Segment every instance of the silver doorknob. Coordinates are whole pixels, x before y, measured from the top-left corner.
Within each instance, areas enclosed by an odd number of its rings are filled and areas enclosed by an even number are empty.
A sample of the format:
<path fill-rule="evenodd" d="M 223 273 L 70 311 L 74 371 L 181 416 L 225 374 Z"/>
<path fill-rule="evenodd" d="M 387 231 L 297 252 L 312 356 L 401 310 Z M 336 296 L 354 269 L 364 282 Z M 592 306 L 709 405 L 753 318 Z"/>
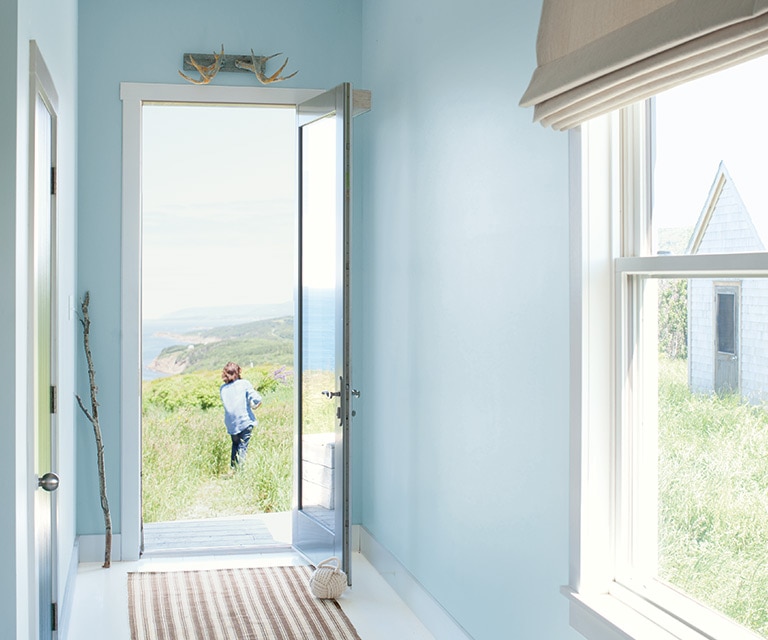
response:
<path fill-rule="evenodd" d="M 55 473 L 49 472 L 38 478 L 38 486 L 48 492 L 54 491 L 58 488 L 60 480 L 58 476 Z"/>
<path fill-rule="evenodd" d="M 322 395 L 329 399 L 333 398 L 334 397 L 338 397 L 342 394 L 341 393 L 340 391 L 330 392 L 332 391 L 321 391 Z"/>

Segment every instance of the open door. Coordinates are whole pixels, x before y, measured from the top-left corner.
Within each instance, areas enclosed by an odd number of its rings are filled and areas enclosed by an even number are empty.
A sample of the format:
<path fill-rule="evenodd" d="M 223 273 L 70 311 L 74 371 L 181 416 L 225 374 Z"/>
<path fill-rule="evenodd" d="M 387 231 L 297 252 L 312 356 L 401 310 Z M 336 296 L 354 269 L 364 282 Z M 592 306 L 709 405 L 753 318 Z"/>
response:
<path fill-rule="evenodd" d="M 349 321 L 349 229 L 350 215 L 352 90 L 350 84 L 344 84 L 297 106 L 299 161 L 299 231 L 296 354 L 297 389 L 296 494 L 293 521 L 293 545 L 314 564 L 332 556 L 340 558 L 343 570 L 349 575 L 349 453 L 348 444 L 350 412 Z"/>

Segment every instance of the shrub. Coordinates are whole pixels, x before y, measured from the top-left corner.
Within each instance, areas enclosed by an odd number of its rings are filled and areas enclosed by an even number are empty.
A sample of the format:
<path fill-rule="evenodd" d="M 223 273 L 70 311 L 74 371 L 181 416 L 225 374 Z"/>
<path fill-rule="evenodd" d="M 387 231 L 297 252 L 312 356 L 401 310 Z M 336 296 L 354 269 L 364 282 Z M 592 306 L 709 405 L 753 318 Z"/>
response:
<path fill-rule="evenodd" d="M 684 279 L 665 280 L 659 280 L 659 310 L 658 314 L 659 322 L 659 346 L 660 352 L 670 358 L 687 358 L 688 301 L 688 281 Z"/>
<path fill-rule="evenodd" d="M 143 407 L 154 406 L 170 411 L 174 411 L 183 408 L 195 408 L 203 410 L 222 407 L 219 392 L 221 382 L 220 371 L 201 371 L 192 373 L 172 376 L 143 383 Z M 281 383 L 280 379 L 275 376 L 272 368 L 264 366 L 243 369 L 242 377 L 249 380 L 261 394 L 274 392 Z"/>

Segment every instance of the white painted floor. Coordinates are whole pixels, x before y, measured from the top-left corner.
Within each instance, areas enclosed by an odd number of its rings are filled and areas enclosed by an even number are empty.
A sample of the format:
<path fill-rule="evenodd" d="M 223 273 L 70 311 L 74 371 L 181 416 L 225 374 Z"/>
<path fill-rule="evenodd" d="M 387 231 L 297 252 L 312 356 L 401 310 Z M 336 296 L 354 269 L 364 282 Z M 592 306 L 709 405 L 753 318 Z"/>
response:
<path fill-rule="evenodd" d="M 281 566 L 306 563 L 295 553 L 262 553 L 188 557 L 164 557 L 144 558 L 136 562 L 115 562 L 110 569 L 103 569 L 99 563 L 86 563 L 79 566 L 68 633 L 62 640 L 130 640 L 127 606 L 127 573 L 137 571 L 210 569 L 237 566 Z M 434 638 L 386 582 L 360 553 L 352 553 L 353 586 L 338 600 L 363 640 L 434 640 Z"/>

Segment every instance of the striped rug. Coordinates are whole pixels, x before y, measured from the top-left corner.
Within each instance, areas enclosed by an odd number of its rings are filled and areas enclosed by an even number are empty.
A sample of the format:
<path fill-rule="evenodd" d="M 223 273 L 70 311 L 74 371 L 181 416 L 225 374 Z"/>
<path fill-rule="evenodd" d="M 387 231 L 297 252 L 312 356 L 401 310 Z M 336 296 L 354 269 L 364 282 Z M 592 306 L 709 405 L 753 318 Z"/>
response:
<path fill-rule="evenodd" d="M 312 570 L 309 566 L 277 567 L 165 572 L 136 572 L 128 574 L 129 615 L 132 640 L 361 640 L 336 600 L 318 600 L 310 593 L 308 583 Z"/>

